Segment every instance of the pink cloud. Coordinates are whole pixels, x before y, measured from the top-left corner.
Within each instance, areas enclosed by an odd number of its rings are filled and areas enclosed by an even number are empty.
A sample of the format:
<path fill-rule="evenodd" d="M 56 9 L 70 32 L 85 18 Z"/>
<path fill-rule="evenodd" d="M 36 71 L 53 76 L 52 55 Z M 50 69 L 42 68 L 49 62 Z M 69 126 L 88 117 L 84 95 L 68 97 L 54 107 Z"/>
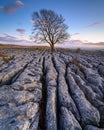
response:
<path fill-rule="evenodd" d="M 15 2 L 16 5 L 20 7 L 24 6 L 24 3 L 22 1 L 18 0 Z"/>
<path fill-rule="evenodd" d="M 12 36 L 6 33 L 3 33 L 2 35 L 7 38 L 14 38 L 14 36 Z"/>
<path fill-rule="evenodd" d="M 86 28 L 95 27 L 101 26 L 103 24 L 100 22 L 96 22 L 91 24 L 90 23 L 87 27 L 86 25 Z"/>
<path fill-rule="evenodd" d="M 31 45 L 32 44 L 31 40 L 27 39 L 25 39 L 21 38 L 23 37 L 19 38 L 15 36 L 10 35 L 6 33 L 2 33 L 4 34 L 0 35 L 0 43 L 5 44 L 11 44 L 24 45 L 29 45 L 30 44 Z"/>
<path fill-rule="evenodd" d="M 10 14 L 11 13 L 12 13 L 16 12 L 19 8 L 24 6 L 24 2 L 23 4 L 20 0 L 16 0 L 18 1 L 7 4 L 9 5 L 4 6 L 0 6 L 0 10 L 4 10 L 3 11 Z"/>
<path fill-rule="evenodd" d="M 22 35 L 27 31 L 24 29 L 16 29 L 16 31 L 20 33 Z"/>
<path fill-rule="evenodd" d="M 5 6 L 4 11 L 10 14 L 11 13 L 12 13 L 16 12 L 17 8 L 13 7 L 6 7 Z"/>
<path fill-rule="evenodd" d="M 75 35 L 80 35 L 80 33 L 76 33 L 72 34 L 72 36 Z"/>

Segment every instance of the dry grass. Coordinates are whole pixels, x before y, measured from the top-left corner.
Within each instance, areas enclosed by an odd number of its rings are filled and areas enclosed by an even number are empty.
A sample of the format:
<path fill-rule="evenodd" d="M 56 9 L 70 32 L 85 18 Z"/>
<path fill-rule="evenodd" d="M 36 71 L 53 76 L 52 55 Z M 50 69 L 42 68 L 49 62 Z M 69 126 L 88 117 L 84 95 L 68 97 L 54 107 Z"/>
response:
<path fill-rule="evenodd" d="M 77 66 L 82 73 L 84 70 L 84 68 L 77 60 L 73 59 L 73 60 L 69 62 L 69 64 L 73 64 Z"/>
<path fill-rule="evenodd" d="M 7 63 L 11 60 L 7 57 L 2 57 L 2 60 Z"/>
<path fill-rule="evenodd" d="M 4 52 L 0 52 L 0 57 L 7 57 L 7 56 Z"/>
<path fill-rule="evenodd" d="M 8 54 L 3 53 L 5 52 L 0 52 L 0 57 L 2 57 L 2 60 L 6 63 L 8 63 L 10 60 L 7 55 Z"/>

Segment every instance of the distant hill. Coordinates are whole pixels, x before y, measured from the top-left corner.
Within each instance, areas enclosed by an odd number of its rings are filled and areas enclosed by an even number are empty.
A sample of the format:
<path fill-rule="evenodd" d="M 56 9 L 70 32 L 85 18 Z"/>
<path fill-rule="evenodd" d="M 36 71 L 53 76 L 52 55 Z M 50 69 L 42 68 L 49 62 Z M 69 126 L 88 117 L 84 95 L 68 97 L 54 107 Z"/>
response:
<path fill-rule="evenodd" d="M 38 45 L 28 46 L 19 45 L 9 44 L 1 44 L 0 42 L 0 48 L 9 48 L 7 49 L 12 48 L 21 48 L 19 49 L 24 48 L 31 48 L 32 49 L 41 48 L 46 49 L 51 47 L 48 46 L 42 46 L 44 45 L 40 46 L 39 45 L 37 46 Z M 104 51 L 104 48 L 100 47 L 101 48 L 97 48 L 93 47 L 93 48 L 89 45 L 97 45 L 97 43 L 85 43 L 85 44 L 90 46 L 88 47 L 83 47 L 85 46 L 81 47 L 74 47 L 76 48 L 72 47 L 74 48 L 67 46 L 69 47 L 65 46 L 67 47 L 60 47 L 56 46 L 56 48 L 67 50 L 75 50 L 79 48 L 82 50 L 99 50 Z M 104 45 L 104 42 L 100 42 L 102 43 L 99 43 L 99 46 Z M 91 48 L 90 49 L 90 47 L 91 47 Z"/>
<path fill-rule="evenodd" d="M 39 48 L 37 47 L 46 48 L 50 48 L 47 46 L 34 46 L 36 45 L 32 46 L 24 46 L 20 45 L 8 44 L 1 44 L 0 42 L 0 48 Z"/>

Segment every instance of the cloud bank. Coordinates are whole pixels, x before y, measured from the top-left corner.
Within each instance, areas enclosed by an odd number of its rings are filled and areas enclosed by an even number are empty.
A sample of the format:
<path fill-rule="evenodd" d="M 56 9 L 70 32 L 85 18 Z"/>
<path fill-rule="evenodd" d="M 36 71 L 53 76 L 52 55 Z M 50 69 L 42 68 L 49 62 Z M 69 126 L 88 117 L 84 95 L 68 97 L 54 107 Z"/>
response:
<path fill-rule="evenodd" d="M 8 4 L 4 6 L 0 6 L 0 10 L 1 10 L 9 14 L 16 12 L 17 10 L 24 6 L 24 3 L 22 1 L 18 0 L 16 0 L 16 1 Z"/>
<path fill-rule="evenodd" d="M 27 31 L 24 29 L 19 29 L 21 28 L 15 30 L 20 33 L 21 35 L 25 35 L 23 34 Z"/>
<path fill-rule="evenodd" d="M 71 36 L 79 35 L 81 34 L 77 32 L 77 33 L 72 34 Z"/>
<path fill-rule="evenodd" d="M 72 40 L 68 41 L 63 43 L 65 44 L 56 44 L 55 46 L 66 48 L 75 48 L 90 49 L 104 49 L 104 42 L 95 43 L 85 42 L 87 41 L 75 40 Z M 30 39 L 28 38 L 18 37 L 12 36 L 8 34 L 5 33 L 1 35 L 0 38 L 0 44 L 9 44 L 20 45 L 25 46 L 29 45 L 27 46 L 40 45 L 40 46 L 43 45 L 49 45 L 47 44 L 39 44 L 33 43 L 33 39 L 32 41 L 30 37 Z M 21 30 L 20 31 L 21 33 Z"/>
<path fill-rule="evenodd" d="M 32 45 L 33 44 L 31 40 L 26 38 L 22 38 L 24 37 L 18 38 L 19 37 L 12 36 L 8 34 L 5 33 L 1 35 L 0 38 L 0 44 L 8 44 L 21 45 L 25 45 L 23 46 L 28 45 Z"/>

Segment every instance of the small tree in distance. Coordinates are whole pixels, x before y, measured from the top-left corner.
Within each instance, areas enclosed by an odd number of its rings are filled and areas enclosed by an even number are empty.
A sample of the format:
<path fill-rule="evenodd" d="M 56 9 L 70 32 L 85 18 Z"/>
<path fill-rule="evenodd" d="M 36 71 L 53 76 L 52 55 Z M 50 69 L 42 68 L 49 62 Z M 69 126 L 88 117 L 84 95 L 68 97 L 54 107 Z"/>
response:
<path fill-rule="evenodd" d="M 50 46 L 51 47 L 51 51 L 55 50 L 54 49 L 54 45 L 57 43 L 61 43 L 66 40 L 69 36 L 68 31 L 67 33 L 68 26 L 63 22 L 65 21 L 63 17 L 61 16 L 63 15 L 59 15 L 54 12 L 55 11 L 43 9 L 38 12 L 34 12 L 32 16 L 33 24 L 33 36 L 35 41 L 38 42 L 47 42 Z"/>

